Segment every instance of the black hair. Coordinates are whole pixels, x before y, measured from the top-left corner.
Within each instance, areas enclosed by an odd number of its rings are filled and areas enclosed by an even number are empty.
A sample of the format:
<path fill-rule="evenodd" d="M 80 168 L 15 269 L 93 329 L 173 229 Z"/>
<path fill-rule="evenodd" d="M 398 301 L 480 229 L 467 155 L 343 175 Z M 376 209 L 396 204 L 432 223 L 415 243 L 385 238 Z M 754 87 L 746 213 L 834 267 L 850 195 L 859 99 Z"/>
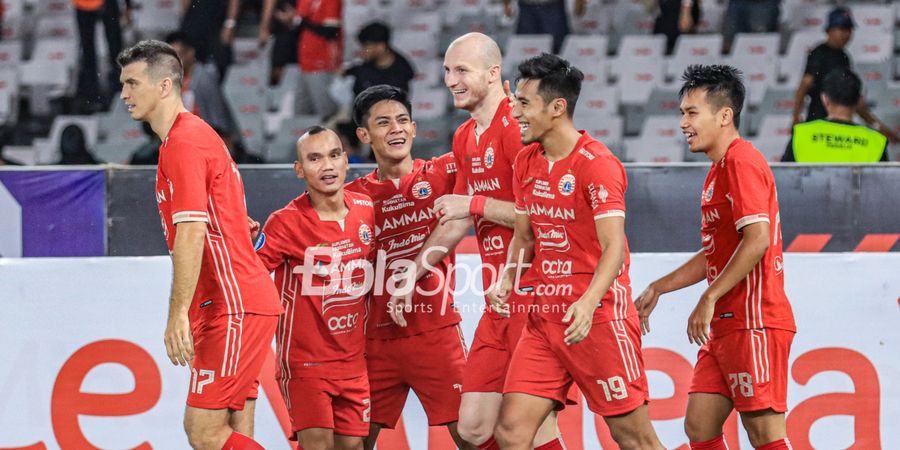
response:
<path fill-rule="evenodd" d="M 321 125 L 314 125 L 306 130 L 305 134 L 311 136 L 324 132 L 328 130 L 329 129 Z"/>
<path fill-rule="evenodd" d="M 116 61 L 120 68 L 136 62 L 145 62 L 148 67 L 148 72 L 153 79 L 170 78 L 180 92 L 184 76 L 182 63 L 177 53 L 172 46 L 164 42 L 156 40 L 142 40 L 133 46 L 125 49 L 117 56 Z"/>
<path fill-rule="evenodd" d="M 387 25 L 382 22 L 373 22 L 364 26 L 358 33 L 357 38 L 360 43 L 364 45 L 368 43 L 380 43 L 389 44 L 391 37 L 391 30 Z"/>
<path fill-rule="evenodd" d="M 862 83 L 860 78 L 853 72 L 846 68 L 835 68 L 829 72 L 824 78 L 822 82 L 822 91 L 829 99 L 832 102 L 839 105 L 849 107 L 855 107 L 858 103 L 861 96 Z"/>
<path fill-rule="evenodd" d="M 742 79 L 742 72 L 734 67 L 726 65 L 705 65 L 695 64 L 688 67 L 682 75 L 683 84 L 679 92 L 679 98 L 683 98 L 685 94 L 696 89 L 705 89 L 707 98 L 717 111 L 724 107 L 730 107 L 733 112 L 733 122 L 736 129 L 740 126 L 740 116 L 744 102 L 746 91 Z"/>
<path fill-rule="evenodd" d="M 396 101 L 402 104 L 412 118 L 412 107 L 407 93 L 402 89 L 388 85 L 382 84 L 369 87 L 358 94 L 354 100 L 353 109 L 353 119 L 357 126 L 365 128 L 368 120 L 371 109 L 374 105 L 381 101 L 388 100 Z"/>
<path fill-rule="evenodd" d="M 563 98 L 567 103 L 567 113 L 570 118 L 573 116 L 575 108 L 581 89 L 584 74 L 567 60 L 548 53 L 542 53 L 541 55 L 527 59 L 518 65 L 518 74 L 515 82 L 522 80 L 539 80 L 538 92 L 544 101 L 548 103 L 557 98 Z"/>

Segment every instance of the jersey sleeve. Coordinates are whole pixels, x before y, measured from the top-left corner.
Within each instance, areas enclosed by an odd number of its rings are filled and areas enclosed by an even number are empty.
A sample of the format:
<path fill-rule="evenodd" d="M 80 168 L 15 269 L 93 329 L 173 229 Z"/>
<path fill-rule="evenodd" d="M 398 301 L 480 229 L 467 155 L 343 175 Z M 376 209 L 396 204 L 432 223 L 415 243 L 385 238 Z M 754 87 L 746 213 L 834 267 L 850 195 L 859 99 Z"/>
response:
<path fill-rule="evenodd" d="M 466 174 L 464 170 L 464 154 L 462 134 L 465 127 L 459 127 L 454 134 L 452 145 L 452 153 L 457 171 L 454 182 L 453 190 L 453 194 L 462 195 L 469 195 L 469 194 L 466 182 Z"/>
<path fill-rule="evenodd" d="M 516 214 L 527 214 L 527 210 L 524 199 L 525 187 L 522 182 L 525 178 L 525 173 L 527 169 L 527 163 L 523 154 L 522 157 L 515 158 L 513 168 L 513 190 L 515 201 L 514 209 Z"/>
<path fill-rule="evenodd" d="M 435 178 L 434 189 L 437 197 L 455 192 L 458 174 L 457 167 L 452 151 L 445 154 L 432 159 L 432 173 Z"/>
<path fill-rule="evenodd" d="M 513 163 L 517 160 L 517 156 L 524 146 L 522 142 L 520 130 L 517 121 L 509 115 L 503 118 L 508 122 L 505 126 L 501 134 L 502 150 L 507 160 Z"/>
<path fill-rule="evenodd" d="M 285 242 L 288 242 L 288 236 L 279 216 L 276 214 L 272 214 L 263 227 L 259 237 L 255 246 L 256 253 L 268 271 L 274 271 L 287 258 L 287 253 L 284 247 Z"/>
<path fill-rule="evenodd" d="M 625 217 L 626 208 L 625 203 L 625 192 L 627 188 L 627 179 L 624 167 L 618 160 L 611 156 L 605 157 L 600 156 L 593 159 L 584 161 L 580 166 L 580 173 L 582 194 L 590 203 L 594 220 L 610 217 Z"/>
<path fill-rule="evenodd" d="M 342 11 L 341 10 L 342 0 L 334 0 L 332 1 L 326 1 L 322 2 L 322 23 L 331 26 L 337 26 L 341 24 Z"/>
<path fill-rule="evenodd" d="M 821 66 L 820 59 L 817 52 L 814 50 L 808 54 L 806 63 L 804 71 L 804 75 L 810 75 L 817 78 L 825 75 L 821 71 Z"/>
<path fill-rule="evenodd" d="M 732 211 L 735 222 L 735 227 L 738 231 L 745 226 L 758 222 L 769 222 L 769 196 L 774 183 L 770 178 L 767 170 L 759 164 L 751 160 L 741 158 L 726 162 L 726 167 Z"/>
<path fill-rule="evenodd" d="M 174 225 L 180 222 L 209 222 L 208 207 L 208 186 L 207 182 L 210 178 L 211 164 L 204 156 L 184 142 L 176 141 L 168 143 L 172 147 L 168 149 L 164 170 L 171 184 L 170 188 L 172 195 L 172 221 Z"/>

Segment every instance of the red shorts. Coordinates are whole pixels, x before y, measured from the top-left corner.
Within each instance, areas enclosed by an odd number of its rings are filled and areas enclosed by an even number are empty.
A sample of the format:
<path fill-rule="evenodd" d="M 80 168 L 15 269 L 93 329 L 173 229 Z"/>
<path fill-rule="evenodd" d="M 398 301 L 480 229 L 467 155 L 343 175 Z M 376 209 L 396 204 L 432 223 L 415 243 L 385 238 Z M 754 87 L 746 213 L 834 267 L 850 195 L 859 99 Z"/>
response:
<path fill-rule="evenodd" d="M 217 316 L 192 328 L 194 351 L 194 357 L 191 364 L 191 377 L 189 393 L 186 402 L 188 406 L 205 409 L 220 409 L 243 410 L 246 399 L 257 399 L 258 380 L 264 360 L 272 350 L 272 344 L 278 317 L 273 315 L 241 314 Z"/>
<path fill-rule="evenodd" d="M 493 317 L 487 314 L 483 314 L 475 333 L 472 347 L 469 353 L 464 376 L 463 392 L 491 392 L 502 393 L 505 379 L 511 358 L 519 340 L 528 317 L 527 313 L 512 314 L 509 318 Z"/>
<path fill-rule="evenodd" d="M 454 325 L 411 336 L 393 339 L 368 339 L 366 353 L 368 373 L 372 396 L 372 422 L 390 429 L 394 428 L 401 415 L 410 387 L 415 392 L 423 406 L 430 426 L 442 425 L 458 421 L 458 416 L 462 386 L 463 372 L 466 362 L 466 345 L 459 325 Z"/>
<path fill-rule="evenodd" d="M 714 337 L 699 349 L 697 361 L 689 393 L 715 393 L 720 394 L 732 400 L 736 411 L 745 412 L 764 410 L 770 408 L 777 412 L 785 412 L 787 408 L 788 357 L 795 332 L 777 329 L 755 329 L 753 330 L 738 330 L 719 337 Z"/>
<path fill-rule="evenodd" d="M 297 432 L 310 428 L 331 428 L 336 435 L 365 437 L 369 434 L 370 404 L 370 393 L 367 375 L 351 379 L 333 380 L 318 378 L 294 378 L 287 380 L 280 380 L 281 390 L 291 418 L 292 424 L 291 438 L 296 439 Z"/>
<path fill-rule="evenodd" d="M 556 401 L 559 408 L 565 403 L 567 393 L 573 382 L 579 387 L 586 399 L 590 410 L 601 416 L 612 416 L 630 412 L 649 401 L 648 388 L 641 351 L 641 336 L 637 315 L 627 319 L 600 323 L 594 323 L 587 337 L 583 341 L 568 347 L 564 341 L 565 331 L 569 325 L 549 322 L 535 314 L 531 314 L 511 361 L 503 393 L 524 393 Z"/>

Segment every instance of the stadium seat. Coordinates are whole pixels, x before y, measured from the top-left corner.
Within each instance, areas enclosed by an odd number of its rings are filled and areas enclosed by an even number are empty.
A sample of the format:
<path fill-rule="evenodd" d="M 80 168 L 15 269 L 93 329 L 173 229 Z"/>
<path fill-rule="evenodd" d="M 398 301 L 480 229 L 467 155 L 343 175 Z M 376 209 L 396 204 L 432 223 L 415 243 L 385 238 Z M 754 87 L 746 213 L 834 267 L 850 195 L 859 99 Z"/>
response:
<path fill-rule="evenodd" d="M 14 68 L 18 67 L 22 59 L 23 45 L 21 41 L 0 41 L 0 68 Z"/>
<path fill-rule="evenodd" d="M 366 25 L 372 22 L 381 21 L 387 23 L 388 10 L 384 8 L 376 7 L 377 0 L 355 0 L 348 2 L 344 2 L 343 21 L 344 30 L 343 35 L 344 61 L 351 61 L 360 57 L 360 45 L 357 39 L 358 32 Z"/>
<path fill-rule="evenodd" d="M 316 116 L 296 116 L 284 120 L 281 124 L 280 130 L 274 134 L 274 138 L 267 144 L 263 159 L 268 163 L 293 163 L 296 159 L 296 142 L 309 128 L 320 123 L 320 119 Z"/>
<path fill-rule="evenodd" d="M 741 129 L 746 131 L 750 135 L 756 135 L 762 117 L 769 115 L 790 115 L 793 113 L 795 89 L 786 87 L 777 87 L 769 86 L 766 90 L 761 101 L 753 112 L 745 110 L 741 117 L 742 123 Z"/>
<path fill-rule="evenodd" d="M 449 106 L 449 92 L 443 88 L 434 88 L 427 90 L 413 92 L 411 99 L 414 114 L 417 120 L 426 119 L 435 119 L 446 116 Z"/>
<path fill-rule="evenodd" d="M 438 0 L 386 0 L 387 6 L 395 14 L 404 15 L 412 13 L 418 13 L 434 11 L 437 9 L 438 4 Z"/>
<path fill-rule="evenodd" d="M 820 33 L 824 30 L 825 22 L 829 13 L 834 7 L 830 5 L 820 5 L 803 5 L 795 8 L 792 13 L 789 25 L 789 29 L 795 32 L 806 31 L 819 31 Z"/>
<path fill-rule="evenodd" d="M 679 124 L 682 117 L 670 115 L 653 115 L 647 117 L 643 124 L 641 131 L 641 138 L 647 138 L 682 139 L 683 135 Z"/>
<path fill-rule="evenodd" d="M 622 153 L 622 143 L 624 127 L 624 122 L 623 118 L 617 115 L 610 115 L 592 112 L 580 113 L 575 112 L 574 121 L 577 129 L 586 131 L 589 135 L 605 144 L 609 148 L 621 158 Z"/>
<path fill-rule="evenodd" d="M 392 39 L 392 46 L 400 52 L 408 57 L 413 64 L 420 60 L 430 60 L 436 58 L 439 52 L 436 35 L 430 32 L 424 31 L 398 31 L 393 34 Z"/>
<path fill-rule="evenodd" d="M 773 57 L 765 56 L 755 56 L 741 55 L 728 58 L 727 63 L 735 67 L 743 72 L 744 82 L 746 89 L 746 97 L 749 103 L 754 106 L 761 103 L 767 89 L 777 85 L 777 72 L 776 61 Z"/>
<path fill-rule="evenodd" d="M 738 33 L 731 50 L 731 57 L 767 57 L 773 59 L 779 55 L 780 35 L 777 33 Z"/>
<path fill-rule="evenodd" d="M 595 61 L 600 62 L 606 59 L 608 47 L 608 37 L 604 35 L 573 35 L 571 34 L 566 36 L 561 48 L 560 56 L 576 65 L 590 61 Z"/>
<path fill-rule="evenodd" d="M 624 104 L 641 104 L 646 103 L 653 88 L 663 84 L 663 74 L 662 61 L 658 58 L 654 59 L 647 59 L 637 60 L 621 65 L 618 86 L 621 93 L 621 102 Z"/>
<path fill-rule="evenodd" d="M 432 88 L 443 86 L 443 60 L 439 58 L 431 58 L 433 59 L 415 61 L 414 66 L 416 74 L 413 82 Z"/>
<path fill-rule="evenodd" d="M 808 31 L 795 32 L 791 35 L 785 55 L 780 59 L 779 66 L 779 74 L 782 79 L 785 86 L 794 89 L 798 87 L 804 71 L 807 58 L 810 51 L 825 40 L 825 34 L 820 30 Z"/>
<path fill-rule="evenodd" d="M 470 21 L 476 17 L 495 19 L 497 17 L 485 14 L 491 0 L 459 0 L 452 2 L 442 2 L 438 10 L 441 14 L 444 20 L 444 24 L 451 26 L 462 21 Z M 470 30 L 474 32 L 480 30 Z M 486 30 L 481 32 L 488 33 Z"/>
<path fill-rule="evenodd" d="M 514 34 L 509 36 L 504 50 L 503 61 L 503 74 L 510 75 L 515 73 L 517 65 L 524 60 L 539 55 L 544 52 L 549 53 L 552 51 L 552 36 L 548 34 L 538 35 L 528 35 Z"/>
<path fill-rule="evenodd" d="M 0 68 L 0 125 L 11 124 L 15 122 L 18 116 L 18 100 L 19 96 L 18 91 L 18 72 L 13 68 Z"/>
<path fill-rule="evenodd" d="M 74 17 L 74 6 L 70 0 L 37 0 L 33 10 L 34 14 L 40 17 L 55 15 L 64 15 Z"/>
<path fill-rule="evenodd" d="M 665 37 L 661 35 L 628 35 L 623 38 L 618 48 L 617 55 L 617 64 L 627 64 L 631 61 L 639 59 L 658 59 L 663 57 L 665 53 Z"/>
<path fill-rule="evenodd" d="M 855 63 L 855 70 L 862 80 L 864 97 L 869 102 L 877 102 L 886 89 L 888 82 L 892 79 L 893 61 L 887 60 L 882 62 L 864 63 Z"/>
<path fill-rule="evenodd" d="M 726 9 L 726 2 L 710 1 L 703 1 L 700 6 L 702 12 L 697 28 L 697 33 L 717 33 L 721 32 L 723 19 Z"/>
<path fill-rule="evenodd" d="M 678 93 L 679 85 L 671 86 L 658 86 L 654 87 L 644 108 L 644 112 L 648 115 L 680 115 L 680 99 Z"/>
<path fill-rule="evenodd" d="M 870 32 L 883 33 L 890 33 L 894 28 L 894 12 L 893 5 L 889 4 L 853 4 L 849 6 L 857 28 L 854 33 L 866 33 Z"/>
<path fill-rule="evenodd" d="M 673 55 L 668 61 L 666 73 L 669 78 L 680 78 L 685 69 L 692 64 L 707 64 L 714 63 L 720 60 L 723 42 L 723 35 L 716 34 L 712 35 L 682 35 L 678 38 Z"/>
<path fill-rule="evenodd" d="M 22 38 L 24 29 L 23 24 L 25 17 L 25 4 L 24 0 L 3 0 L 4 16 L 0 28 L 0 37 L 4 41 L 18 40 Z"/>
<path fill-rule="evenodd" d="M 268 83 L 268 75 L 265 68 L 258 65 L 250 64 L 240 66 L 236 65 L 232 66 L 227 73 L 223 87 L 226 97 L 249 93 L 260 98 L 265 98 L 263 93 Z M 287 67 L 284 73 L 296 71 L 296 67 Z M 267 105 L 263 110 L 267 110 Z"/>
<path fill-rule="evenodd" d="M 638 138 L 625 139 L 624 143 L 625 149 L 625 159 L 630 162 L 643 163 L 661 163 L 682 162 L 684 158 L 684 147 L 683 140 L 672 138 L 657 138 L 642 137 Z"/>
<path fill-rule="evenodd" d="M 598 1 L 599 2 L 588 2 L 586 8 L 584 15 L 580 17 L 570 16 L 571 26 L 573 34 L 568 35 L 568 37 L 575 36 L 588 35 L 596 37 L 609 33 L 611 28 L 611 16 L 608 12 L 608 5 Z"/>
<path fill-rule="evenodd" d="M 441 155 L 451 150 L 451 142 L 452 133 L 454 129 L 448 121 L 447 115 L 442 117 L 424 118 L 420 118 L 416 120 L 417 127 L 416 136 L 413 146 L 413 157 L 427 159 L 432 157 Z"/>
<path fill-rule="evenodd" d="M 874 31 L 858 31 L 853 34 L 853 37 L 848 45 L 847 51 L 851 56 L 852 61 L 856 63 L 879 63 L 885 61 L 891 57 L 893 52 L 893 34 L 884 32 Z"/>
<path fill-rule="evenodd" d="M 432 34 L 435 38 L 439 37 L 441 30 L 441 18 L 439 13 L 435 11 L 425 12 L 409 12 L 405 11 L 401 14 L 396 15 L 402 18 L 401 23 L 396 24 L 396 31 L 401 31 L 424 32 Z"/>
<path fill-rule="evenodd" d="M 136 28 L 146 35 L 153 36 L 160 35 L 171 30 L 174 24 L 179 22 L 181 2 L 177 0 L 141 0 L 140 7 L 133 10 L 133 17 Z"/>
<path fill-rule="evenodd" d="M 780 135 L 771 137 L 760 136 L 751 140 L 753 144 L 766 158 L 769 162 L 780 162 L 787 145 L 790 140 L 790 135 L 786 136 Z"/>
<path fill-rule="evenodd" d="M 260 49 L 257 38 L 236 38 L 233 42 L 233 52 L 234 58 L 233 62 L 234 66 L 253 65 L 262 65 L 267 72 L 271 59 L 270 54 L 273 43 L 269 42 L 266 46 Z"/>
<path fill-rule="evenodd" d="M 474 9 L 466 7 L 468 0 L 460 8 L 452 7 L 445 7 L 442 11 L 442 16 L 445 20 L 445 26 L 441 34 L 439 45 L 442 51 L 446 49 L 452 41 L 461 36 L 471 32 L 479 32 L 484 33 L 495 38 L 501 46 L 505 40 L 497 40 L 499 26 L 497 17 L 488 15 L 482 14 L 478 8 Z M 451 17 L 456 17 L 456 20 L 452 20 Z"/>
<path fill-rule="evenodd" d="M 789 115 L 767 115 L 762 118 L 757 135 L 759 139 L 770 139 L 788 137 L 792 136 L 792 117 Z"/>
<path fill-rule="evenodd" d="M 619 91 L 615 88 L 602 85 L 596 83 L 584 83 L 582 90 L 575 107 L 575 118 L 582 114 L 599 115 L 617 115 L 619 112 Z"/>
<path fill-rule="evenodd" d="M 34 34 L 35 38 L 62 39 L 78 40 L 78 32 L 74 13 L 70 16 L 64 15 L 56 15 L 46 16 L 38 18 Z"/>

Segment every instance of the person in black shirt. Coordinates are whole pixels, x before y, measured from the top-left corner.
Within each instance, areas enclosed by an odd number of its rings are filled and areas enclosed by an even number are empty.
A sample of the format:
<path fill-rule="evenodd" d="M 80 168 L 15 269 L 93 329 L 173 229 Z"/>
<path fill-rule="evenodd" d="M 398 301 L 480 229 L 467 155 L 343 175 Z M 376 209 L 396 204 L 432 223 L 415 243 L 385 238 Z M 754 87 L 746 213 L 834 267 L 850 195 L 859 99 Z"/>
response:
<path fill-rule="evenodd" d="M 850 58 L 845 49 L 851 38 L 855 24 L 848 8 L 841 6 L 834 9 L 829 13 L 826 26 L 827 40 L 813 49 L 808 56 L 804 75 L 796 92 L 793 115 L 793 125 L 801 122 L 801 112 L 806 96 L 810 98 L 805 121 L 817 120 L 826 118 L 827 112 L 821 100 L 822 82 L 825 76 L 834 69 L 851 69 L 851 63 Z M 887 126 L 880 122 L 877 118 L 869 109 L 862 96 L 855 110 L 865 122 L 887 136 L 891 142 L 900 141 L 900 137 Z"/>
<path fill-rule="evenodd" d="M 358 40 L 362 46 L 364 58 L 362 62 L 352 66 L 344 71 L 344 76 L 352 76 L 356 78 L 353 87 L 354 97 L 370 86 L 385 84 L 396 87 L 408 92 L 410 82 L 415 76 L 415 72 L 409 61 L 390 46 L 390 40 L 391 32 L 388 26 L 380 22 L 373 22 L 362 28 L 358 35 Z"/>
<path fill-rule="evenodd" d="M 671 54 L 674 49 L 678 37 L 682 34 L 695 34 L 701 15 L 700 0 L 658 0 L 658 14 L 655 20 L 653 34 L 662 34 L 666 36 L 666 54 Z"/>

